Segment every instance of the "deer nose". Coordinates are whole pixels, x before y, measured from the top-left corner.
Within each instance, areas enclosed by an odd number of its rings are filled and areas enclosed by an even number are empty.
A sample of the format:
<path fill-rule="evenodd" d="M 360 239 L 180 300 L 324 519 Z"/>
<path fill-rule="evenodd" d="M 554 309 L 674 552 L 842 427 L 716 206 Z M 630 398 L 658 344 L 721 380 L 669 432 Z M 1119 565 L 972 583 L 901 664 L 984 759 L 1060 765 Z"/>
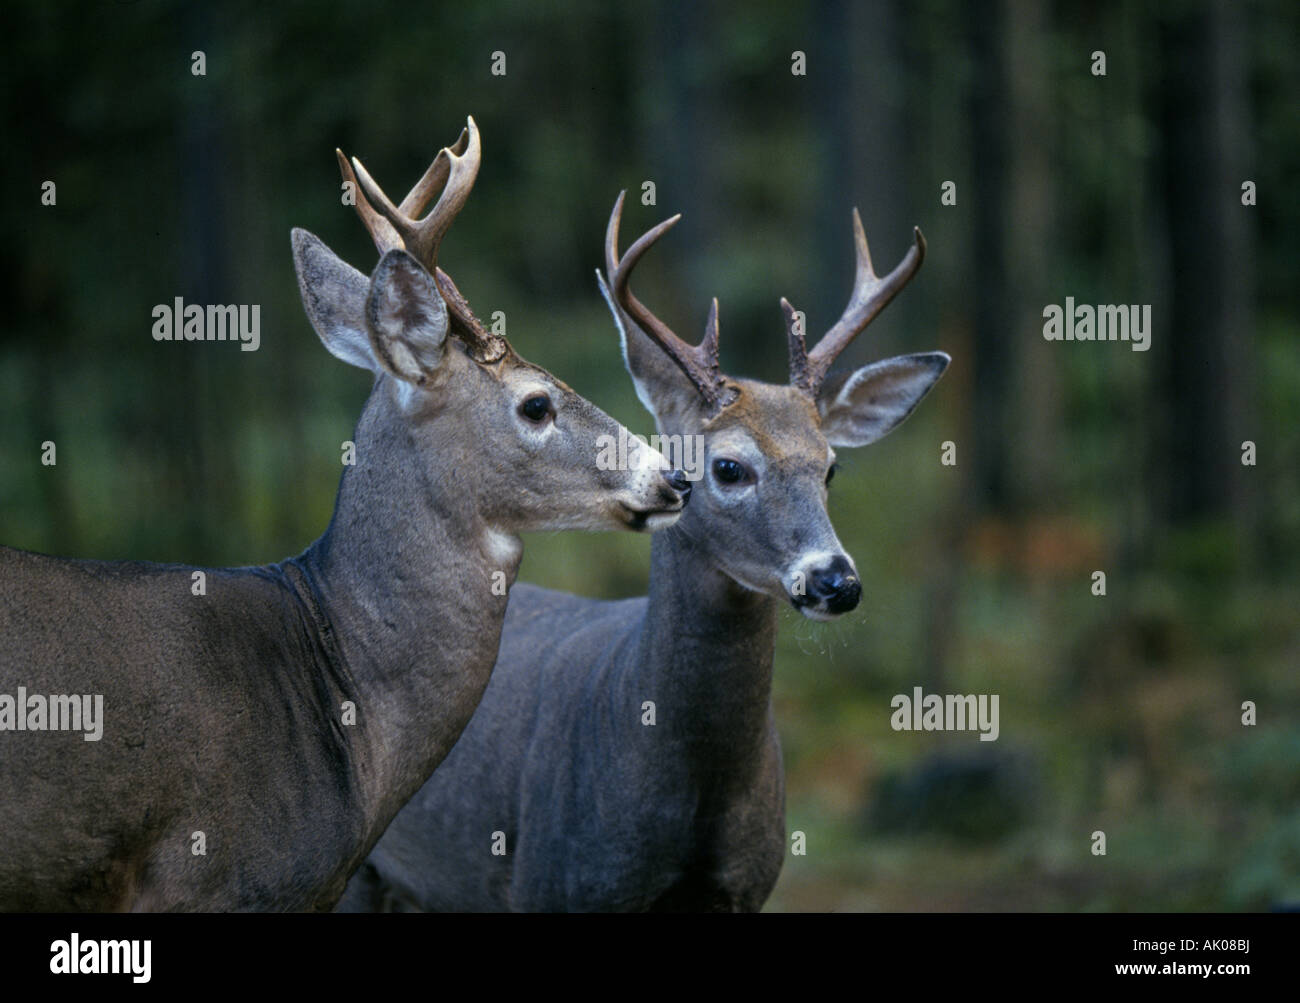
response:
<path fill-rule="evenodd" d="M 680 494 L 683 505 L 688 501 L 692 490 L 692 486 L 684 470 L 677 469 L 661 473 L 663 478 L 672 489 Z"/>
<path fill-rule="evenodd" d="M 809 576 L 809 593 L 811 598 L 825 602 L 828 611 L 835 614 L 843 613 L 854 609 L 859 603 L 861 596 L 861 584 L 852 566 L 844 556 L 836 556 L 827 566 L 813 570 Z"/>

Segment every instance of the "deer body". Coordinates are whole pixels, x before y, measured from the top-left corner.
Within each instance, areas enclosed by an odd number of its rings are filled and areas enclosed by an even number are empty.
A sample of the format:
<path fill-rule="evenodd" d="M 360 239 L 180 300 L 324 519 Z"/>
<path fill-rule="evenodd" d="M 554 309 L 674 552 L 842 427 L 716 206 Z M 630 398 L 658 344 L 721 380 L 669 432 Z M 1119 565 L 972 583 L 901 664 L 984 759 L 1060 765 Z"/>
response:
<path fill-rule="evenodd" d="M 620 257 L 616 249 L 621 197 L 607 235 L 608 284 L 601 282 L 623 337 L 625 358 L 641 400 L 654 413 L 660 433 L 703 437 L 707 474 L 678 525 L 654 539 L 648 597 L 607 603 L 519 585 L 511 594 L 497 667 L 476 714 L 447 760 L 396 818 L 345 892 L 342 909 L 413 908 L 442 910 L 753 911 L 761 907 L 776 881 L 785 851 L 783 771 L 770 695 L 778 610 L 785 601 L 814 619 L 828 619 L 856 606 L 861 586 L 825 512 L 835 447 L 865 445 L 899 425 L 940 376 L 949 359 L 940 352 L 898 357 L 827 379 L 828 364 L 918 268 L 923 242 L 884 280 L 875 277 L 855 213 L 860 275 L 845 316 L 810 354 L 787 302 L 792 378 L 788 387 L 722 376 L 717 366 L 717 305 L 700 346 L 682 344 L 626 288 L 631 265 L 669 224 L 660 224 Z M 488 853 L 493 831 L 506 833 L 506 856 Z"/>
<path fill-rule="evenodd" d="M 473 122 L 457 147 L 443 152 L 399 213 L 385 212 L 389 229 L 367 220 L 384 256 L 369 281 L 305 231 L 294 232 L 294 252 L 305 308 L 329 351 L 376 374 L 354 436 L 358 463 L 345 469 L 330 529 L 299 557 L 261 568 L 206 569 L 206 595 L 192 593 L 192 567 L 70 560 L 0 548 L 0 691 L 103 694 L 103 736 L 94 743 L 77 734 L 0 732 L 0 910 L 328 910 L 387 823 L 451 748 L 480 700 L 495 658 L 507 597 L 522 552 L 517 534 L 526 529 L 654 528 L 673 521 L 685 498 L 649 451 L 631 471 L 600 471 L 595 464 L 598 436 L 618 434 L 621 426 L 555 379 L 486 335 L 432 257 L 442 233 L 464 200 L 478 159 Z M 445 181 L 444 195 L 422 225 L 404 218 Z"/>
<path fill-rule="evenodd" d="M 409 905 L 428 910 L 468 911 L 755 911 L 762 905 L 779 875 L 784 849 L 783 775 L 770 698 L 777 606 L 769 597 L 739 593 L 707 567 L 700 579 L 691 578 L 691 558 L 675 563 L 691 545 L 671 530 L 655 539 L 650 597 L 612 602 L 592 600 L 521 584 L 512 589 L 498 664 L 479 710 L 448 758 L 395 820 L 351 885 L 342 906 L 354 910 Z M 506 833 L 507 856 L 489 856 L 489 836 L 496 830 Z M 654 726 L 643 724 L 647 699 L 656 703 Z M 665 624 L 673 624 L 674 643 L 665 646 Z M 539 628 L 549 640 L 539 648 Z"/>
<path fill-rule="evenodd" d="M 480 569 L 490 562 L 459 542 L 483 537 L 482 522 L 426 496 L 416 477 L 367 485 L 376 467 L 362 463 L 346 473 L 333 527 L 300 557 L 262 568 L 208 570 L 207 596 L 192 596 L 190 567 L 62 560 L 5 549 L 0 554 L 0 677 L 41 691 L 104 694 L 105 736 L 93 744 L 74 734 L 10 735 L 0 769 L 5 819 L 0 875 L 0 905 L 14 910 L 328 909 L 386 821 L 432 771 L 473 713 L 494 659 L 504 604 Z M 380 487 L 406 523 L 395 548 L 368 516 Z M 358 451 L 377 446 L 371 405 L 358 430 Z M 354 726 L 342 724 L 344 701 L 358 708 Z M 374 578 L 358 580 L 357 566 L 373 568 Z M 14 637 L 32 639 L 28 652 L 19 652 Z"/>

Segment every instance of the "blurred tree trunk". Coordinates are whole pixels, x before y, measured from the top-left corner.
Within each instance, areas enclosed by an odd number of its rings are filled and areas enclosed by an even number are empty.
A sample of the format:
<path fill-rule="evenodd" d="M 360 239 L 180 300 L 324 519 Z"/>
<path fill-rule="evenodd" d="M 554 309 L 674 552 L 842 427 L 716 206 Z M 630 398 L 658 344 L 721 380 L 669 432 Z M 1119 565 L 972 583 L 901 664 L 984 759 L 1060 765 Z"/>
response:
<path fill-rule="evenodd" d="M 854 267 L 851 221 L 851 208 L 859 208 L 877 269 L 890 269 L 909 247 L 912 220 L 906 219 L 907 193 L 906 65 L 903 58 L 902 5 L 896 0 L 854 5 L 844 0 L 823 0 L 816 9 L 815 36 L 820 58 L 810 70 L 815 96 L 814 146 L 822 152 L 822 190 L 815 195 L 815 251 L 817 255 L 810 318 L 824 318 L 810 333 L 814 339 L 834 321 L 846 303 L 851 289 Z M 882 337 L 880 332 L 903 331 L 911 297 L 901 297 L 844 355 L 839 365 L 844 369 L 894 353 L 902 337 Z"/>
<path fill-rule="evenodd" d="M 971 5 L 953 16 L 967 16 L 965 40 L 971 63 L 968 115 L 970 134 L 967 182 L 958 184 L 958 206 L 966 206 L 970 247 L 964 285 L 972 320 L 970 360 L 964 360 L 970 374 L 972 443 L 960 442 L 956 474 L 959 484 L 936 532 L 935 557 L 927 581 L 926 625 L 921 639 L 923 683 L 930 691 L 945 691 L 957 620 L 962 556 L 975 520 L 982 512 L 998 512 L 1006 507 L 1009 493 L 1006 451 L 1015 438 L 1009 439 L 1012 406 L 1009 397 L 1013 310 L 1010 301 L 1004 261 L 1007 218 L 1007 120 L 1013 99 L 1007 80 L 1010 72 L 1005 64 L 1005 13 L 1001 1 L 991 5 Z"/>
<path fill-rule="evenodd" d="M 186 38 L 207 56 L 206 75 L 188 77 L 183 115 L 176 137 L 180 184 L 181 240 L 177 293 L 187 306 L 229 303 L 228 246 L 224 225 L 227 187 L 231 176 L 223 161 L 228 141 L 218 84 L 229 73 L 218 61 L 228 58 L 224 30 L 214 30 L 208 8 L 196 6 L 184 9 Z M 215 354 L 227 345 L 187 344 L 182 347 L 164 344 L 155 351 L 169 377 L 158 382 L 168 387 L 169 406 L 159 414 L 200 415 L 203 420 L 190 422 L 163 421 L 171 451 L 189 484 L 203 485 L 203 495 L 189 498 L 177 515 L 184 527 L 181 545 L 186 552 L 166 556 L 173 560 L 219 560 L 223 552 L 221 527 L 233 511 L 226 503 L 238 475 L 233 469 L 237 451 L 226 439 L 228 432 L 215 417 L 223 412 L 224 389 L 213 378 Z M 256 368 L 250 366 L 248 380 L 258 380 Z M 189 66 L 184 64 L 180 72 L 189 73 Z"/>
<path fill-rule="evenodd" d="M 1050 56 L 1046 6 L 1041 0 L 1007 0 L 972 12 L 967 32 L 973 68 L 969 99 L 970 143 L 969 182 L 958 185 L 958 204 L 968 213 L 971 250 L 965 288 L 971 301 L 973 358 L 961 361 L 972 368 L 973 449 L 965 450 L 955 472 L 964 486 L 941 521 L 938 550 L 928 589 L 929 626 L 924 637 L 926 686 L 942 690 L 957 608 L 963 549 L 973 525 L 971 515 L 1018 516 L 1050 510 L 1059 485 L 1061 454 L 1059 354 L 1034 333 L 1039 329 L 1047 288 L 1054 211 L 1049 156 L 1053 109 L 1046 61 Z M 1014 286 L 1005 262 L 1016 261 Z M 972 494 L 976 501 L 974 513 L 967 501 Z"/>
<path fill-rule="evenodd" d="M 1044 0 L 1009 0 L 1006 54 L 1010 106 L 1005 112 L 1012 124 L 1010 135 L 1010 213 L 1004 217 L 1010 259 L 1016 263 L 1015 289 L 1007 289 L 1010 324 L 1002 336 L 1023 346 L 1016 363 L 1016 391 L 1009 423 L 1010 439 L 1004 443 L 1012 482 L 1006 486 L 1020 508 L 1031 511 L 1049 511 L 1056 506 L 1062 461 L 1060 348 L 1035 335 L 1041 329 L 1043 304 L 1049 302 L 1047 265 L 1052 259 L 1052 235 L 1054 231 L 1054 197 L 1050 157 L 1052 126 L 1056 114 L 1048 69 L 1052 49 Z"/>
<path fill-rule="evenodd" d="M 655 180 L 659 208 L 653 215 L 654 222 L 679 211 L 683 217 L 661 258 L 670 272 L 678 308 L 664 309 L 665 319 L 689 341 L 698 341 L 703 335 L 708 299 L 716 294 L 715 273 L 701 267 L 702 259 L 717 251 L 725 233 L 717 159 L 726 142 L 716 55 L 709 48 L 717 43 L 716 28 L 708 5 L 666 3 L 657 6 L 654 27 L 643 35 L 645 84 L 643 91 L 641 151 L 646 173 L 644 180 Z M 743 345 L 743 332 L 727 327 L 723 313 L 723 358 Z M 625 223 L 622 238 L 624 249 L 643 231 Z M 639 184 L 627 197 L 640 200 Z M 635 220 L 638 215 L 628 210 L 624 219 Z"/>
<path fill-rule="evenodd" d="M 944 101 L 934 95 L 964 95 L 967 81 L 957 70 L 956 48 L 964 55 L 971 43 L 961 32 L 935 26 L 962 24 L 962 10 L 954 3 L 947 3 L 940 16 L 907 21 L 907 30 L 921 36 L 920 55 L 906 61 L 915 73 L 915 91 L 925 95 L 909 109 L 916 120 L 911 135 L 926 135 L 925 141 L 917 141 L 912 155 L 934 162 L 927 165 L 931 180 L 952 180 L 957 186 L 957 204 L 939 208 L 935 223 L 948 234 L 948 248 L 925 266 L 944 307 L 927 311 L 943 329 L 946 318 L 962 318 L 949 326 L 944 345 L 952 351 L 955 362 L 945 380 L 944 407 L 950 417 L 960 415 L 956 425 L 970 427 L 973 404 L 974 337 L 967 325 L 975 260 L 962 246 L 973 232 L 969 207 L 975 200 L 967 109 L 955 100 Z M 976 443 L 958 439 L 959 463 L 947 473 L 953 483 L 937 519 L 926 565 L 924 620 L 917 642 L 921 683 L 930 693 L 948 690 L 949 669 L 956 637 L 965 546 L 973 515 L 969 500 L 977 474 L 975 463 Z M 939 446 L 946 433 L 930 443 L 932 462 L 939 463 Z M 936 185 L 928 194 L 938 203 L 942 190 Z"/>
<path fill-rule="evenodd" d="M 23 176 L 6 163 L 5 191 L 22 192 L 29 222 L 24 241 L 12 241 L 0 257 L 4 264 L 1 284 L 8 309 L 17 317 L 34 319 L 36 324 L 21 330 L 28 340 L 12 357 L 26 377 L 20 383 L 21 406 L 12 420 L 24 433 L 17 437 L 37 488 L 44 533 L 41 548 L 53 554 L 74 555 L 82 548 L 67 474 L 77 452 L 71 433 L 78 422 L 59 412 L 61 384 L 75 354 L 73 317 L 69 302 L 58 294 L 57 272 L 50 265 L 63 249 L 60 235 L 66 231 L 50 218 L 53 209 L 39 204 L 39 192 L 30 188 L 30 176 Z M 26 120 L 45 124 L 29 131 L 30 145 L 23 151 L 33 164 L 54 165 L 67 160 L 70 142 L 57 101 L 56 69 L 26 64 L 29 75 L 14 85 Z M 40 463 L 42 442 L 55 441 L 57 464 L 48 468 Z M 3 334 L 13 336 L 7 323 Z M 13 539 L 4 539 L 5 544 L 17 545 Z"/>
<path fill-rule="evenodd" d="M 1181 7 L 1161 20 L 1159 38 L 1164 67 L 1158 112 L 1163 141 L 1160 167 L 1167 223 L 1170 293 L 1168 318 L 1155 317 L 1152 354 L 1159 363 L 1164 416 L 1156 459 L 1165 465 L 1157 483 L 1164 486 L 1158 517 L 1166 528 L 1228 517 L 1236 523 L 1239 545 L 1247 543 L 1250 500 L 1240 462 L 1241 440 L 1253 438 L 1247 415 L 1254 385 L 1251 357 L 1254 283 L 1249 214 L 1257 210 L 1241 206 L 1241 182 L 1248 176 L 1249 120 L 1241 6 L 1219 0 Z"/>
<path fill-rule="evenodd" d="M 1014 363 L 1012 314 L 1006 267 L 1007 121 L 1011 101 L 1002 46 L 1006 30 L 1004 5 L 970 4 L 966 9 L 972 70 L 969 111 L 971 124 L 971 236 L 974 393 L 974 448 L 971 452 L 975 506 L 989 512 L 1005 510 L 1011 498 L 1007 451 L 1019 432 L 1009 412 L 1010 384 Z"/>

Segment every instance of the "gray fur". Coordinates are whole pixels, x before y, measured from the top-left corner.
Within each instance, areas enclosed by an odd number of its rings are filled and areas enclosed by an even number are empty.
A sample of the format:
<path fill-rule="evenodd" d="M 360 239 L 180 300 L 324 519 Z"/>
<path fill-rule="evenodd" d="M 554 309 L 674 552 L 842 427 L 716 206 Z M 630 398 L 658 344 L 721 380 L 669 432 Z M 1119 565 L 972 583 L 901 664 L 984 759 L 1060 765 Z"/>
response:
<path fill-rule="evenodd" d="M 293 242 L 305 309 L 330 352 L 378 374 L 355 431 L 357 465 L 345 468 L 330 529 L 298 557 L 260 568 L 207 569 L 206 596 L 192 595 L 190 566 L 68 560 L 0 547 L 0 692 L 103 694 L 103 735 L 96 743 L 67 732 L 0 731 L 0 910 L 327 910 L 392 817 L 452 747 L 481 697 L 495 657 L 507 599 L 493 588 L 496 572 L 513 583 L 521 551 L 516 533 L 526 529 L 637 527 L 653 509 L 662 523 L 682 502 L 657 473 L 598 471 L 596 436 L 619 433 L 619 425 L 544 371 L 512 355 L 488 368 L 471 361 L 459 343 L 439 341 L 432 281 L 397 283 L 418 301 L 391 312 L 397 326 L 377 334 L 363 319 L 371 284 L 311 235 L 295 230 Z M 524 423 L 517 404 L 540 387 L 552 396 L 556 419 L 542 432 Z M 391 367 L 373 354 L 385 341 L 415 344 L 419 373 Z M 356 706 L 356 725 L 342 722 L 347 702 Z M 195 855 L 196 832 L 206 839 L 206 855 Z"/>
<path fill-rule="evenodd" d="M 818 402 L 797 389 L 732 379 L 740 397 L 713 419 L 704 416 L 690 383 L 607 296 L 621 332 L 628 371 L 663 433 L 699 433 L 706 438 L 708 468 L 718 455 L 743 458 L 761 473 L 756 488 L 730 493 L 706 474 L 678 525 L 653 539 L 649 597 L 601 602 L 522 585 L 512 591 L 497 666 L 474 718 L 444 763 L 396 818 L 349 886 L 340 909 L 515 910 L 533 911 L 758 910 L 771 892 L 786 852 L 781 752 L 770 700 L 778 610 L 790 601 L 791 573 L 808 554 L 843 554 L 827 514 L 825 480 L 834 436 L 851 446 L 880 437 L 902 421 L 940 376 L 949 358 L 941 352 L 890 360 L 857 371 L 850 394 L 840 395 L 848 380 L 832 381 Z M 505 833 L 507 855 L 492 855 L 492 834 Z M 655 703 L 655 725 L 642 723 L 647 700 Z"/>

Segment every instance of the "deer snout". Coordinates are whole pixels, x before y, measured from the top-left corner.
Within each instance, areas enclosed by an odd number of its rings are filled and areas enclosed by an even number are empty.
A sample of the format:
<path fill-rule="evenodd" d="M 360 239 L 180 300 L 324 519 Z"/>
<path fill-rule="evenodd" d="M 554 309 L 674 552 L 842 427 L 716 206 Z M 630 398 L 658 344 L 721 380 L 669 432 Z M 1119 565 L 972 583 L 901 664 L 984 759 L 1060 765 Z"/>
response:
<path fill-rule="evenodd" d="M 642 478 L 633 496 L 619 499 L 618 504 L 622 521 L 633 530 L 646 530 L 655 531 L 667 528 L 679 519 L 690 496 L 691 486 L 684 472 L 680 470 L 667 470 L 666 465 L 652 467 L 648 465 L 641 467 Z"/>
<path fill-rule="evenodd" d="M 671 523 L 662 517 L 667 516 L 673 522 L 679 517 L 690 497 L 691 485 L 684 471 L 676 469 L 672 470 L 660 470 L 653 489 L 652 500 L 649 505 L 649 511 L 658 516 L 652 528 L 662 528 Z"/>
<path fill-rule="evenodd" d="M 671 499 L 670 504 L 674 503 L 679 499 L 683 506 L 688 502 L 691 494 L 692 485 L 685 471 L 680 469 L 675 469 L 662 473 L 663 479 L 676 497 Z"/>
<path fill-rule="evenodd" d="M 803 589 L 792 591 L 791 598 L 795 606 L 810 615 L 822 614 L 837 615 L 851 611 L 858 605 L 862 594 L 861 584 L 854 567 L 847 557 L 841 554 L 822 558 L 803 570 Z"/>
<path fill-rule="evenodd" d="M 836 556 L 827 567 L 814 569 L 809 578 L 809 594 L 825 602 L 828 611 L 834 614 L 838 614 L 850 611 L 858 605 L 861 595 L 861 584 L 851 564 L 843 556 Z"/>

